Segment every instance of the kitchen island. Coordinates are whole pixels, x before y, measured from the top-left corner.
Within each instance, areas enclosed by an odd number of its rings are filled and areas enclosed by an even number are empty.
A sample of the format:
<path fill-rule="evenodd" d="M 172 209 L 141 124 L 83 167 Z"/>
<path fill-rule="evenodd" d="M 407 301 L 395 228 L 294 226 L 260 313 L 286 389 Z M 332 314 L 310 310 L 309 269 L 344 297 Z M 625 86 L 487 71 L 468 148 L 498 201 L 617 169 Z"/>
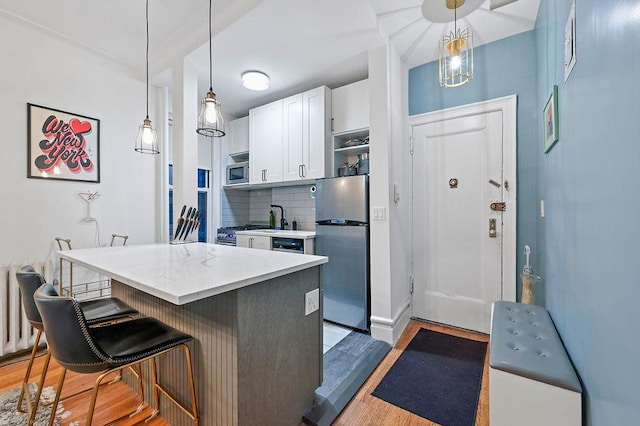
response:
<path fill-rule="evenodd" d="M 275 252 L 199 243 L 176 245 L 164 244 L 61 251 L 60 258 L 103 274 L 111 279 L 112 293 L 145 315 L 153 316 L 195 337 L 191 345 L 199 416 L 201 425 L 300 425 L 303 414 L 313 405 L 314 391 L 322 383 L 322 324 L 321 293 L 319 298 L 320 308 L 305 315 L 305 295 L 320 289 L 321 265 L 329 260 L 325 257 Z M 159 379 L 183 402 L 190 401 L 182 354 L 176 352 L 163 357 L 159 365 Z M 161 398 L 161 415 L 174 425 L 190 424 L 190 420 L 172 404 Z M 148 384 L 145 388 L 146 401 L 152 401 Z M 149 377 L 150 369 L 146 368 L 142 375 Z"/>

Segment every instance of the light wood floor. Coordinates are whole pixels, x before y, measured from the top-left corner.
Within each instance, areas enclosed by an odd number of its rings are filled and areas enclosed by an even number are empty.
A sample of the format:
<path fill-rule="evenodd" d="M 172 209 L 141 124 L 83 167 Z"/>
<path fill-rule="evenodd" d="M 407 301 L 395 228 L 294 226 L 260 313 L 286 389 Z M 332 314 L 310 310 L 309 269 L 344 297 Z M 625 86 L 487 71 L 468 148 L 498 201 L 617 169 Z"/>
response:
<path fill-rule="evenodd" d="M 488 342 L 490 338 L 486 335 L 439 325 L 412 320 L 395 346 L 376 369 L 336 420 L 333 426 L 394 426 L 398 425 L 415 426 L 431 426 L 436 424 L 370 395 L 421 327 L 465 338 Z M 105 424 L 135 409 L 139 402 L 137 395 L 133 389 L 121 381 L 103 386 L 100 391 L 94 417 L 94 424 Z M 26 360 L 6 363 L 0 367 L 0 393 L 20 386 L 26 367 Z M 64 408 L 73 414 L 60 422 L 65 426 L 75 421 L 84 422 L 90 397 L 90 391 L 63 402 Z M 488 359 L 487 352 L 476 420 L 476 426 L 489 426 Z M 79 375 L 69 371 L 63 390 L 63 397 L 83 389 L 89 389 L 98 375 Z M 60 371 L 59 365 L 52 359 L 45 386 L 56 386 Z M 126 426 L 135 424 L 150 414 L 150 409 L 148 408 L 140 414 L 133 418 L 118 423 Z M 32 381 L 39 377 L 44 357 L 38 356 L 32 372 Z M 145 424 L 151 426 L 169 425 L 160 416 Z"/>
<path fill-rule="evenodd" d="M 136 392 L 122 381 L 113 383 L 102 386 L 99 392 L 93 420 L 93 424 L 104 425 L 135 410 L 140 403 Z M 66 426 L 76 421 L 83 426 L 86 419 L 87 410 L 92 392 L 85 392 L 77 396 L 61 402 L 65 410 L 71 412 L 71 416 L 59 421 L 62 426 Z M 27 364 L 27 360 L 4 364 L 0 369 L 0 393 L 21 386 Z M 68 372 L 66 376 L 62 397 L 73 394 L 79 391 L 92 388 L 96 378 L 100 374 L 84 375 Z M 51 386 L 55 389 L 62 368 L 52 358 L 44 386 Z M 126 426 L 133 425 L 143 420 L 151 414 L 151 409 L 147 407 L 143 412 L 134 417 L 121 420 L 118 424 Z M 35 362 L 31 374 L 31 382 L 35 382 L 39 379 L 45 356 L 39 355 Z M 160 417 L 151 420 L 145 425 L 154 426 L 162 426 L 170 424 Z"/>

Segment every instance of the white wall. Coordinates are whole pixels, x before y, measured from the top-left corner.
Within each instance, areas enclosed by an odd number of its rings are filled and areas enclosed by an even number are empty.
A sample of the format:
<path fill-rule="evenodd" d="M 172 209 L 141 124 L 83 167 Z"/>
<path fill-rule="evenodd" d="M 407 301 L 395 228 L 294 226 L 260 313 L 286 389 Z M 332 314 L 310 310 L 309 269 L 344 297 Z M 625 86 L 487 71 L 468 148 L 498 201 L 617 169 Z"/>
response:
<path fill-rule="evenodd" d="M 410 307 L 409 279 L 411 267 L 411 174 L 407 126 L 406 69 L 399 54 L 391 44 L 372 50 L 369 57 L 371 162 L 370 193 L 370 203 L 372 208 L 384 207 L 386 213 L 384 220 L 371 220 L 371 327 L 372 337 L 395 344 L 409 320 L 411 312 Z M 394 183 L 400 194 L 400 200 L 396 203 L 394 199 Z"/>
<path fill-rule="evenodd" d="M 411 197 L 412 179 L 407 116 L 408 117 L 407 80 L 408 72 L 402 60 L 401 55 L 391 43 L 388 48 L 390 117 L 391 121 L 391 138 L 390 142 L 391 168 L 389 175 L 390 219 L 391 251 L 390 255 L 391 271 L 391 310 L 394 323 L 394 342 L 398 339 L 402 331 L 408 323 L 411 314 L 410 305 L 409 279 L 412 266 L 411 262 L 412 240 L 412 210 Z M 398 201 L 394 202 L 394 184 L 400 196 Z"/>
<path fill-rule="evenodd" d="M 372 337 L 392 343 L 394 342 L 393 329 L 391 288 L 390 241 L 389 203 L 390 143 L 390 130 L 387 57 L 386 46 L 375 48 L 369 52 L 370 121 L 370 163 L 371 167 L 370 182 L 370 209 L 380 208 L 385 210 L 385 218 L 381 220 L 371 220 L 370 227 L 370 262 L 371 284 L 371 329 Z"/>
<path fill-rule="evenodd" d="M 71 238 L 74 248 L 92 247 L 96 245 L 96 225 L 79 223 L 84 214 L 84 206 L 75 193 L 83 191 L 99 191 L 100 197 L 91 205 L 91 215 L 99 221 L 101 245 L 108 244 L 112 233 L 129 234 L 131 244 L 155 243 L 160 214 L 155 207 L 161 181 L 158 156 L 137 154 L 133 148 L 138 128 L 145 116 L 145 85 L 117 65 L 22 23 L 0 15 L 0 55 L 3 59 L 2 74 L 0 81 L 0 114 L 2 165 L 0 169 L 0 262 L 29 260 L 53 255 L 54 236 Z M 81 183 L 27 178 L 27 106 L 28 102 L 101 119 L 100 151 L 101 183 Z M 157 128 L 159 118 L 155 113 L 152 89 L 150 118 Z"/>

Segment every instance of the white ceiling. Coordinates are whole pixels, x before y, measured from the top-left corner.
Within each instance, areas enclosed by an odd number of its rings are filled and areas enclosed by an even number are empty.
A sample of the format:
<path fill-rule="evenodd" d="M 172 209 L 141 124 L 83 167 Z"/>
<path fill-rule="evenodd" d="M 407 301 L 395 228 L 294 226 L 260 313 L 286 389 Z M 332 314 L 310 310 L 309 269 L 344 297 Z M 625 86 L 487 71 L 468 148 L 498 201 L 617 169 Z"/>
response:
<path fill-rule="evenodd" d="M 398 47 L 409 68 L 437 58 L 437 42 L 449 25 L 429 22 L 422 15 L 423 0 L 214 0 L 213 86 L 225 113 L 234 116 L 245 115 L 249 108 L 322 84 L 337 87 L 366 77 L 368 72 L 367 50 L 381 44 L 387 36 Z M 145 66 L 145 0 L 88 1 L 84 0 L 0 0 L 0 15 L 33 27 L 48 37 L 57 37 L 114 61 L 143 81 Z M 150 0 L 150 71 L 153 84 L 165 85 L 170 82 L 165 70 L 187 55 L 195 63 L 199 73 L 199 85 L 203 95 L 208 87 L 208 0 Z M 520 0 L 490 11 L 490 3 L 506 2 L 502 0 L 483 0 L 480 7 L 458 21 L 474 30 L 475 44 L 480 45 L 533 28 L 540 0 Z M 261 70 L 271 76 L 271 88 L 263 92 L 251 92 L 241 86 L 240 73 L 251 69 Z M 428 2 L 441 2 L 444 8 L 444 0 L 424 0 Z"/>

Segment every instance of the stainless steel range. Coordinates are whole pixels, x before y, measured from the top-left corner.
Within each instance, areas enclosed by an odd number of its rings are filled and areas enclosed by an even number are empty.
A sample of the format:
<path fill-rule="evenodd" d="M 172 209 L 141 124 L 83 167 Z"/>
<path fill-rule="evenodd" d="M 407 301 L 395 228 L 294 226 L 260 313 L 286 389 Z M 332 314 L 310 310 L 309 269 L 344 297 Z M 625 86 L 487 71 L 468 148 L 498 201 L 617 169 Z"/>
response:
<path fill-rule="evenodd" d="M 216 240 L 216 244 L 235 246 L 236 244 L 236 231 L 247 230 L 265 229 L 269 229 L 269 225 L 262 225 L 248 224 L 239 226 L 227 227 L 218 228 Z"/>

